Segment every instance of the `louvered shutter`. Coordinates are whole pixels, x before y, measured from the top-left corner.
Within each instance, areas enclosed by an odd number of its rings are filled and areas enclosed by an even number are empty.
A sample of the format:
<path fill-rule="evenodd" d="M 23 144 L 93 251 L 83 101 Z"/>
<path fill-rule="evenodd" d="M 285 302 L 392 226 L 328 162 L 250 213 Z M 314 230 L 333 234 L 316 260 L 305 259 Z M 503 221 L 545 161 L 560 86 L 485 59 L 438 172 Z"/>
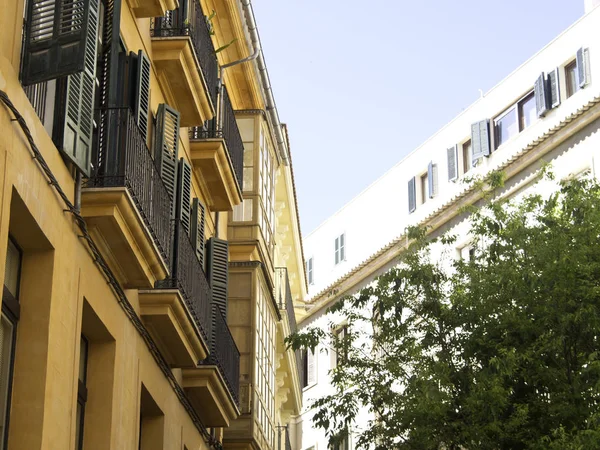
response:
<path fill-rule="evenodd" d="M 136 87 L 136 95 L 134 107 L 136 122 L 140 130 L 145 141 L 147 142 L 148 130 L 149 103 L 150 99 L 150 61 L 146 54 L 141 50 L 139 50 L 137 60 Z"/>
<path fill-rule="evenodd" d="M 415 177 L 414 177 L 409 180 L 408 185 L 408 195 L 409 213 L 411 213 L 415 211 L 416 207 L 416 182 Z"/>
<path fill-rule="evenodd" d="M 98 0 L 30 0 L 28 4 L 23 51 L 23 60 L 21 74 L 22 84 L 25 86 L 82 72 L 86 64 L 86 42 L 88 36 L 96 38 Z M 95 17 L 91 17 L 91 9 L 95 10 Z M 96 25 L 92 26 L 90 20 L 96 20 Z"/>
<path fill-rule="evenodd" d="M 448 181 L 455 181 L 458 177 L 458 146 L 456 145 L 447 149 L 448 174 Z"/>
<path fill-rule="evenodd" d="M 203 269 L 205 268 L 204 263 L 205 221 L 206 209 L 202 202 L 197 198 L 194 198 L 192 204 L 191 229 L 191 239 L 192 243 L 195 247 L 197 256 Z"/>
<path fill-rule="evenodd" d="M 306 354 L 307 360 L 307 372 L 306 377 L 307 381 L 307 387 L 315 383 L 316 383 L 316 373 L 315 354 L 309 349 Z"/>
<path fill-rule="evenodd" d="M 180 113 L 166 104 L 160 104 L 158 108 L 157 117 L 155 148 L 155 160 L 160 170 L 162 179 L 166 187 L 170 197 L 171 203 L 171 216 L 175 218 L 175 191 L 177 176 L 178 146 Z"/>
<path fill-rule="evenodd" d="M 483 156 L 489 156 L 490 151 L 489 118 L 472 124 L 471 131 L 472 153 L 472 164 L 474 162 Z"/>
<path fill-rule="evenodd" d="M 87 27 L 89 31 L 84 48 L 85 63 L 84 70 L 67 77 L 66 85 L 65 118 L 61 150 L 86 176 L 90 175 L 91 148 L 92 144 L 95 82 L 96 72 L 96 59 L 98 16 L 98 2 L 93 0 L 88 9 Z"/>
<path fill-rule="evenodd" d="M 429 198 L 432 198 L 437 195 L 438 186 L 437 173 L 437 165 L 430 162 L 428 166 L 428 186 Z"/>
<path fill-rule="evenodd" d="M 188 235 L 190 235 L 191 216 L 190 212 L 191 202 L 192 176 L 191 167 L 184 158 L 180 158 L 177 176 L 177 192 L 176 199 L 177 197 L 176 218 L 178 219 Z"/>
<path fill-rule="evenodd" d="M 587 55 L 588 51 L 584 48 L 580 48 L 576 54 L 576 62 L 578 74 L 578 83 L 580 88 L 584 88 L 588 82 Z"/>
<path fill-rule="evenodd" d="M 228 241 L 213 237 L 208 240 L 207 247 L 208 271 L 208 277 L 212 292 L 213 304 L 217 306 L 221 311 L 224 318 L 227 318 L 228 273 Z"/>
<path fill-rule="evenodd" d="M 549 109 L 548 94 L 545 74 L 542 72 L 536 80 L 534 87 L 534 93 L 536 105 L 536 111 L 538 117 L 542 117 L 546 114 Z"/>
<path fill-rule="evenodd" d="M 340 261 L 345 261 L 345 233 L 339 237 L 340 241 Z"/>

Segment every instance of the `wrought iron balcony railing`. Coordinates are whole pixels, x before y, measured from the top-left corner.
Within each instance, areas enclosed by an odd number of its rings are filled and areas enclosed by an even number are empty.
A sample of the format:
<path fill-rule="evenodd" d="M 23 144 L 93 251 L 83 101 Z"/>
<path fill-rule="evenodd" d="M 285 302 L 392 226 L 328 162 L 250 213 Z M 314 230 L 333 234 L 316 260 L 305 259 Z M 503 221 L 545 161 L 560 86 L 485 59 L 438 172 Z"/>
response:
<path fill-rule="evenodd" d="M 243 190 L 243 154 L 244 150 L 242 138 L 236 121 L 234 112 L 228 92 L 225 86 L 223 86 L 221 95 L 219 98 L 220 102 L 217 117 L 208 121 L 205 127 L 190 127 L 190 140 L 197 140 L 221 138 L 225 140 L 227 149 L 240 190 Z"/>
<path fill-rule="evenodd" d="M 93 158 L 91 175 L 84 186 L 97 188 L 124 187 L 128 190 L 144 222 L 167 265 L 171 262 L 169 258 L 171 252 L 170 229 L 170 198 L 142 135 L 129 108 L 116 108 L 97 111 L 96 120 L 100 125 Z"/>
<path fill-rule="evenodd" d="M 170 278 L 159 281 L 154 285 L 156 289 L 179 289 L 194 320 L 206 342 L 210 342 L 211 334 L 211 291 L 204 271 L 197 257 L 196 252 L 185 229 L 179 220 L 175 220 L 171 223 L 173 227 L 173 260 Z"/>
<path fill-rule="evenodd" d="M 213 318 L 212 327 L 213 325 L 209 357 L 202 363 L 209 365 L 216 365 L 221 373 L 225 381 L 236 404 L 239 404 L 240 368 L 240 354 L 224 317 L 219 307 L 213 304 L 212 310 Z"/>
<path fill-rule="evenodd" d="M 155 37 L 169 37 L 188 36 L 191 38 L 195 53 L 207 86 L 211 100 L 215 109 L 217 108 L 217 91 L 218 63 L 207 19 L 204 15 L 198 0 L 180 2 L 180 7 L 174 10 L 168 11 L 164 16 L 154 18 L 151 25 L 151 35 Z"/>
<path fill-rule="evenodd" d="M 283 267 L 277 267 L 275 270 L 275 298 L 280 311 L 285 311 L 286 315 L 287 315 L 291 333 L 295 333 L 297 330 L 297 325 L 288 275 L 287 268 Z M 296 362 L 299 378 L 302 382 L 304 374 L 304 367 L 301 350 L 297 350 L 295 353 Z"/>

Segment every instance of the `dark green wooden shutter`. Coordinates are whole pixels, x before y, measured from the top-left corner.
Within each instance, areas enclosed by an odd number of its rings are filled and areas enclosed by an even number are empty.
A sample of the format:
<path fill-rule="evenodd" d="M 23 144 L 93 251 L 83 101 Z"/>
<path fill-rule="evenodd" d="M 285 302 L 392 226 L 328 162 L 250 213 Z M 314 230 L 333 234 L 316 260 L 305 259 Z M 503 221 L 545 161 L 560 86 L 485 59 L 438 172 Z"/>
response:
<path fill-rule="evenodd" d="M 587 50 L 581 47 L 576 54 L 576 62 L 578 74 L 578 83 L 580 88 L 584 88 L 588 82 L 587 77 L 588 79 L 587 56 Z"/>
<path fill-rule="evenodd" d="M 550 108 L 555 108 L 560 105 L 560 96 L 559 73 L 559 69 L 557 68 L 547 74 L 547 88 L 549 99 Z"/>
<path fill-rule="evenodd" d="M 85 44 L 85 66 L 83 71 L 69 76 L 66 85 L 65 120 L 61 151 L 88 177 L 90 173 L 90 167 L 93 127 L 94 102 L 95 96 L 96 62 L 98 15 L 98 1 L 92 1 L 88 9 L 87 27 L 89 31 Z"/>
<path fill-rule="evenodd" d="M 137 60 L 136 87 L 136 95 L 134 107 L 136 121 L 144 139 L 147 143 L 148 129 L 148 122 L 150 95 L 150 61 L 146 54 L 141 50 L 139 50 Z"/>
<path fill-rule="evenodd" d="M 490 152 L 490 142 L 489 123 L 489 119 L 486 119 L 472 124 L 471 129 L 472 153 L 472 163 L 474 163 L 483 156 L 489 156 Z"/>
<path fill-rule="evenodd" d="M 458 146 L 456 145 L 447 149 L 448 173 L 448 181 L 455 181 L 458 177 Z"/>
<path fill-rule="evenodd" d="M 179 162 L 177 188 L 177 202 L 176 217 L 184 228 L 187 234 L 190 235 L 190 215 L 191 199 L 192 177 L 191 167 L 184 158 L 181 158 Z"/>
<path fill-rule="evenodd" d="M 545 74 L 542 72 L 536 80 L 534 87 L 534 93 L 536 105 L 536 111 L 538 117 L 542 117 L 546 114 L 549 109 L 549 106 L 546 79 Z"/>
<path fill-rule="evenodd" d="M 21 74 L 22 84 L 29 85 L 82 72 L 86 64 L 86 42 L 88 35 L 96 38 L 98 0 L 30 0 L 28 3 Z M 95 17 L 91 17 L 91 9 L 95 10 Z M 90 19 L 96 22 L 92 27 Z"/>
<path fill-rule="evenodd" d="M 224 317 L 227 318 L 228 273 L 228 241 L 212 237 L 208 241 L 207 248 L 208 270 L 208 278 L 212 290 L 213 302 L 221 311 Z"/>
<path fill-rule="evenodd" d="M 434 198 L 437 194 L 438 189 L 437 170 L 437 165 L 430 162 L 428 166 L 428 188 L 429 198 Z"/>
<path fill-rule="evenodd" d="M 416 207 L 416 182 L 415 177 L 414 177 L 409 180 L 408 185 L 408 195 L 409 213 L 411 213 L 415 211 Z"/>
<path fill-rule="evenodd" d="M 203 203 L 198 198 L 194 198 L 192 204 L 191 227 L 191 240 L 196 250 L 196 254 L 200 262 L 203 269 L 204 269 L 204 254 L 205 238 L 204 240 L 205 232 L 205 223 L 206 209 Z"/>
<path fill-rule="evenodd" d="M 160 104 L 158 108 L 155 147 L 155 159 L 160 170 L 162 179 L 166 187 L 170 197 L 171 203 L 171 216 L 175 218 L 175 191 L 177 176 L 177 172 L 179 132 L 180 115 L 178 111 L 165 104 Z"/>

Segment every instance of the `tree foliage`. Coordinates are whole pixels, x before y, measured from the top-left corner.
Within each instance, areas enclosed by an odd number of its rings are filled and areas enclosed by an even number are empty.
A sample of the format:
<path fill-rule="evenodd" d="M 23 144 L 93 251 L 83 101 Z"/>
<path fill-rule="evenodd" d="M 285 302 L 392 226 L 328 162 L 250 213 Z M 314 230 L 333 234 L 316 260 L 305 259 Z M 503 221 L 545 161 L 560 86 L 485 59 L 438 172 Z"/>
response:
<path fill-rule="evenodd" d="M 563 183 L 551 197 L 531 195 L 517 202 L 491 200 L 472 212 L 470 219 L 473 251 L 469 259 L 456 258 L 454 238 L 427 239 L 424 230 L 412 229 L 413 243 L 396 266 L 355 295 L 342 299 L 330 311 L 345 318 L 349 328 L 344 341 L 319 328 L 310 328 L 288 338 L 292 348 L 315 347 L 319 341 L 345 357 L 331 372 L 332 393 L 313 402 L 315 426 L 325 429 L 331 441 L 348 427 L 356 431 L 358 448 L 389 449 L 600 449 L 600 207 L 600 185 L 585 179 Z M 366 423 L 359 423 L 357 415 L 365 407 L 372 418 Z"/>

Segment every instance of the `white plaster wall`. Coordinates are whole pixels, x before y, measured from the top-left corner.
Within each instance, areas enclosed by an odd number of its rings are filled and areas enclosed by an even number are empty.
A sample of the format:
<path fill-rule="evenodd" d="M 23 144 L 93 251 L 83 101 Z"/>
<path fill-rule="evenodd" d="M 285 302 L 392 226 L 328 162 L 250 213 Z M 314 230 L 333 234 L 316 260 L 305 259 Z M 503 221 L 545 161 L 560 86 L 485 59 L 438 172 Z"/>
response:
<path fill-rule="evenodd" d="M 542 71 L 546 72 L 571 62 L 580 47 L 589 47 L 592 79 L 588 86 L 566 100 L 564 80 L 561 80 L 561 105 L 496 150 L 469 174 L 482 174 L 497 167 L 562 120 L 600 94 L 600 21 L 600 8 L 596 8 L 581 19 L 433 136 L 305 238 L 304 245 L 306 258 L 314 257 L 315 284 L 310 286 L 309 297 L 313 297 L 402 233 L 407 225 L 416 224 L 449 200 L 462 189 L 463 184 L 447 181 L 446 148 L 469 139 L 471 124 L 482 119 L 494 117 L 532 89 L 534 81 Z M 598 179 L 600 167 L 600 121 L 596 121 L 574 139 L 561 144 L 554 155 L 548 155 L 557 180 L 572 176 L 587 170 Z M 328 372 L 331 367 L 331 354 L 324 351 L 322 347 L 317 352 L 317 383 L 304 390 L 305 412 L 297 419 L 302 430 L 300 450 L 316 445 L 317 450 L 327 450 L 324 432 L 311 427 L 312 412 L 307 408 L 313 398 L 318 398 L 331 392 Z M 439 195 L 421 206 L 412 214 L 408 214 L 407 182 L 410 178 L 425 172 L 430 161 L 438 164 Z M 533 169 L 508 181 L 506 195 L 515 198 L 534 192 L 549 194 L 557 189 L 557 182 L 539 181 Z M 326 330 L 340 321 L 339 317 L 326 316 L 322 309 L 302 323 L 301 327 L 314 325 Z M 461 248 L 469 243 L 469 225 L 467 219 L 454 225 L 450 231 L 459 236 L 452 257 L 457 257 Z M 346 261 L 334 267 L 334 239 L 342 232 L 346 233 Z M 436 258 L 440 256 L 439 247 L 432 250 Z M 359 287 L 367 285 L 372 279 L 365 279 Z M 364 423 L 368 418 L 367 413 L 358 421 Z"/>

